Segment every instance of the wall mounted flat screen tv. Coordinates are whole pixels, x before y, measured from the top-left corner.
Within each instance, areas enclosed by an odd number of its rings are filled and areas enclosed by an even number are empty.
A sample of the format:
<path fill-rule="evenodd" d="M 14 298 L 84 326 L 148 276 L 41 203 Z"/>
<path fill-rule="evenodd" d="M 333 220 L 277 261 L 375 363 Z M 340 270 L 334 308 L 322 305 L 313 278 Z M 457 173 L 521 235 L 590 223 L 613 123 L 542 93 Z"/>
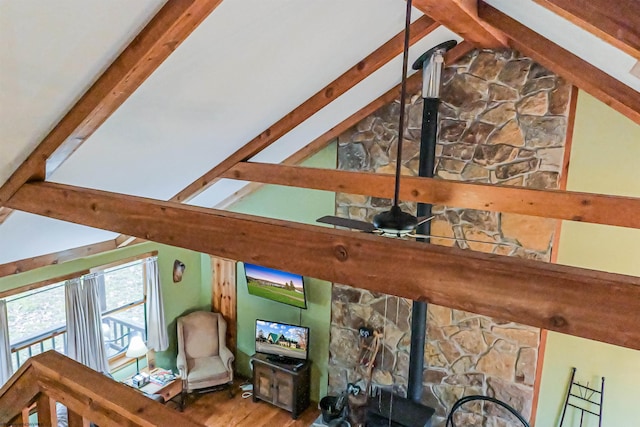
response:
<path fill-rule="evenodd" d="M 244 264 L 247 284 L 249 294 L 269 299 L 294 306 L 299 308 L 306 309 L 306 299 L 304 281 L 302 276 L 247 263 Z"/>
<path fill-rule="evenodd" d="M 305 327 L 257 319 L 255 341 L 256 352 L 266 354 L 270 360 L 285 363 L 294 363 L 302 360 L 306 360 L 308 356 L 309 332 L 309 328 Z"/>

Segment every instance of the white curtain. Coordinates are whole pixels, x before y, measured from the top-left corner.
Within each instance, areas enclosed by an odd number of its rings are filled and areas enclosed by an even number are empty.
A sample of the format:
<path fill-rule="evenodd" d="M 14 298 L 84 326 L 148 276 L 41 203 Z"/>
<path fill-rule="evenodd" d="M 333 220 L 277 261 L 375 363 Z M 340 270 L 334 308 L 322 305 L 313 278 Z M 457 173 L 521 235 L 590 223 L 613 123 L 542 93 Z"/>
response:
<path fill-rule="evenodd" d="M 167 349 L 169 344 L 168 335 L 165 321 L 163 300 L 158 268 L 157 257 L 147 259 L 145 266 L 146 271 L 147 307 L 147 347 L 156 351 L 163 351 Z"/>
<path fill-rule="evenodd" d="M 98 293 L 98 279 L 95 274 L 79 279 L 69 280 L 65 285 L 67 336 L 67 343 L 66 354 L 75 360 L 99 372 L 109 373 L 109 367 L 103 338 L 100 307 Z"/>
<path fill-rule="evenodd" d="M 0 388 L 4 385 L 13 374 L 13 369 L 11 359 L 8 325 L 8 321 L 6 303 L 4 300 L 0 300 Z"/>

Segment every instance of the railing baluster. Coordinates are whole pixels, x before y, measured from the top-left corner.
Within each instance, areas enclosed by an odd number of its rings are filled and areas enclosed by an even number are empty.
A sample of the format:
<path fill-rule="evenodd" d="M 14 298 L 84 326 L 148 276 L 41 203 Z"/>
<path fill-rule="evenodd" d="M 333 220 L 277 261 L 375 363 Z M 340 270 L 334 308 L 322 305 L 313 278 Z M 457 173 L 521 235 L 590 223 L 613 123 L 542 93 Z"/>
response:
<path fill-rule="evenodd" d="M 67 338 L 66 327 L 63 325 L 56 328 L 37 335 L 32 336 L 12 345 L 11 352 L 16 355 L 12 359 L 12 363 L 15 363 L 15 369 L 18 369 L 29 357 L 46 352 L 47 350 L 52 349 L 64 354 L 67 346 Z M 109 334 L 105 335 L 105 343 L 111 348 L 113 352 L 110 356 L 123 352 L 127 347 L 133 334 L 140 333 L 145 338 L 145 330 L 138 325 L 109 316 L 107 316 L 102 319 L 109 327 Z"/>
<path fill-rule="evenodd" d="M 37 400 L 38 425 L 51 426 L 54 419 L 56 419 L 55 407 L 55 403 L 47 394 L 41 393 Z"/>

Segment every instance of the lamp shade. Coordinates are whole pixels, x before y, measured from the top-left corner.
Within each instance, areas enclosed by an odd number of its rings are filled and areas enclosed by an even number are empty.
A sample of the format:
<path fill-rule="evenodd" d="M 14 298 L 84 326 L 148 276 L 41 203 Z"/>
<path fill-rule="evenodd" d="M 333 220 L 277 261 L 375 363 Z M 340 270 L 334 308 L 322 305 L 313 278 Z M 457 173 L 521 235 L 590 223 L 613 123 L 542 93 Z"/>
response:
<path fill-rule="evenodd" d="M 132 337 L 126 352 L 126 357 L 137 358 L 145 355 L 148 351 L 148 350 L 141 336 L 137 335 Z"/>

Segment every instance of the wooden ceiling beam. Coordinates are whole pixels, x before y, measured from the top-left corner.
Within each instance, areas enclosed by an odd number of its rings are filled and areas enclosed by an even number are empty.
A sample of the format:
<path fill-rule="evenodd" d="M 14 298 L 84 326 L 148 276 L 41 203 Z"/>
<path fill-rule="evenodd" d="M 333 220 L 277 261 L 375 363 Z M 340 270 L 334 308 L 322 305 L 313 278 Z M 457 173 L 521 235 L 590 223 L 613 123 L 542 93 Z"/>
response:
<path fill-rule="evenodd" d="M 481 18 L 502 31 L 509 39 L 509 45 L 554 72 L 581 89 L 618 111 L 635 122 L 640 124 L 640 93 L 622 83 L 599 69 L 518 22 L 500 11 L 481 1 L 478 6 L 478 13 Z"/>
<path fill-rule="evenodd" d="M 326 106 L 394 58 L 403 51 L 404 31 L 394 37 L 303 103 L 239 149 L 174 196 L 170 201 L 185 202 L 199 194 L 215 183 L 221 175 L 238 162 L 248 160 L 263 150 Z M 414 44 L 440 26 L 430 18 L 424 16 L 412 23 L 410 31 L 410 43 Z"/>
<path fill-rule="evenodd" d="M 477 0 L 413 0 L 413 6 L 436 21 L 448 28 L 476 46 L 480 48 L 498 48 L 507 46 L 507 39 L 500 31 L 492 27 L 478 18 L 477 4 Z"/>
<path fill-rule="evenodd" d="M 23 185 L 8 203 L 12 208 L 71 222 L 114 231 L 230 259 L 245 261 L 321 279 L 463 310 L 640 350 L 640 278 L 433 245 L 412 241 L 386 238 L 368 234 L 252 216 L 52 183 L 42 182 Z"/>
<path fill-rule="evenodd" d="M 1 224 L 8 219 L 7 218 L 11 215 L 12 211 L 12 210 L 6 207 L 0 207 L 0 224 Z"/>
<path fill-rule="evenodd" d="M 63 163 L 160 65 L 215 8 L 220 4 L 221 0 L 169 0 L 151 20 L 42 141 L 4 184 L 0 189 L 0 206 L 4 205 L 7 200 L 26 182 L 33 179 L 43 180 L 42 171 L 46 163 L 46 174 L 49 175 Z"/>
<path fill-rule="evenodd" d="M 3 277 L 20 273 L 47 266 L 54 265 L 80 258 L 89 256 L 108 251 L 117 249 L 116 241 L 114 239 L 74 248 L 57 252 L 11 262 L 0 265 L 0 277 Z"/>
<path fill-rule="evenodd" d="M 401 181 L 400 196 L 402 200 L 509 213 L 626 227 L 640 229 L 640 198 L 625 197 L 556 190 L 544 190 L 476 183 L 469 183 L 411 176 L 402 176 Z M 392 199 L 395 179 L 394 175 L 357 172 L 250 162 L 244 162 L 234 166 L 231 170 L 224 174 L 225 178 L 262 182 L 272 184 L 365 195 Z"/>
<path fill-rule="evenodd" d="M 605 0 L 533 0 L 537 3 L 568 20 L 574 24 L 588 31 L 612 45 L 639 60 L 640 60 L 640 3 L 634 0 L 617 0 L 613 6 L 611 1 Z"/>

